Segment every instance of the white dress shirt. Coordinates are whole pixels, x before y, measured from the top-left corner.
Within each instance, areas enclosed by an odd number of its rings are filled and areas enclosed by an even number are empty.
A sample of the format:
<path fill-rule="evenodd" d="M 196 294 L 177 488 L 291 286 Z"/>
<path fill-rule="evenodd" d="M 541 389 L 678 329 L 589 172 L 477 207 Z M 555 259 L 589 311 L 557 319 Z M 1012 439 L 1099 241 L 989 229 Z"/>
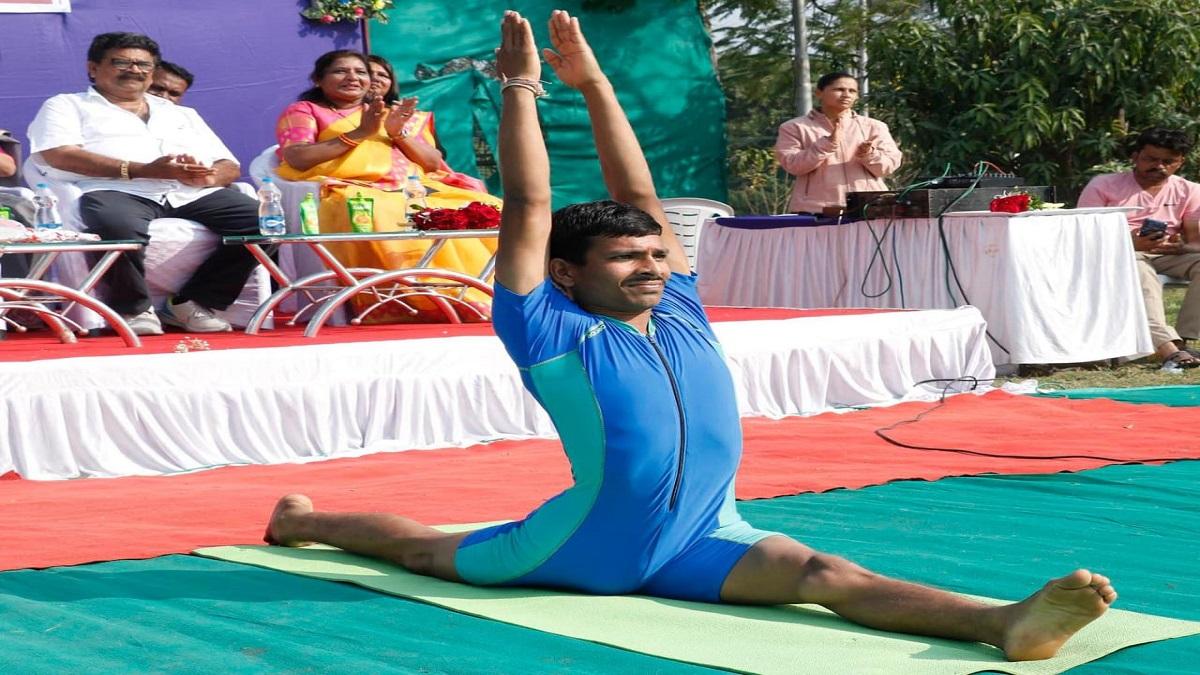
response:
<path fill-rule="evenodd" d="M 90 86 L 86 92 L 56 95 L 45 102 L 28 128 L 31 154 L 63 146 L 78 146 L 87 151 L 121 160 L 147 164 L 164 155 L 189 154 L 208 166 L 219 160 L 238 161 L 193 109 L 177 105 L 156 96 L 145 95 L 150 114 L 147 121 L 109 101 Z M 141 178 L 130 180 L 82 175 L 48 167 L 52 178 L 76 183 L 82 191 L 113 190 L 127 193 L 178 207 L 221 188 L 217 187 L 192 187 L 175 180 Z"/>

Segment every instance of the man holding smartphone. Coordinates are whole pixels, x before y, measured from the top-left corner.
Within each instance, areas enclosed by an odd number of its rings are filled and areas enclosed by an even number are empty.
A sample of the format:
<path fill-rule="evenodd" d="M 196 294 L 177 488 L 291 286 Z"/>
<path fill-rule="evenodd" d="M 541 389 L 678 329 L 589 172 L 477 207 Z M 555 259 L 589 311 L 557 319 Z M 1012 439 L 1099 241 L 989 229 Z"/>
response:
<path fill-rule="evenodd" d="M 1141 132 L 1132 143 L 1132 171 L 1095 176 L 1079 196 L 1077 207 L 1130 206 L 1139 208 L 1128 216 L 1152 341 L 1165 366 L 1187 368 L 1200 367 L 1200 352 L 1187 348 L 1187 341 L 1200 338 L 1200 185 L 1175 175 L 1194 145 L 1184 131 L 1155 127 Z M 1191 281 L 1174 328 L 1166 323 L 1159 273 Z"/>

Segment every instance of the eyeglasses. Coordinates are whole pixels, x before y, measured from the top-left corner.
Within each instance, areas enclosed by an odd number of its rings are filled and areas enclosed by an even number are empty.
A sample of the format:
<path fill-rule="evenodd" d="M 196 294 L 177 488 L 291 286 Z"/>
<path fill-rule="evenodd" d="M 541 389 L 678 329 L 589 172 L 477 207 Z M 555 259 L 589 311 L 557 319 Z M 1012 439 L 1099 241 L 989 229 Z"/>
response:
<path fill-rule="evenodd" d="M 146 61 L 136 61 L 128 59 L 118 58 L 112 58 L 109 63 L 118 70 L 127 71 L 136 68 L 144 72 L 148 72 L 154 70 L 156 66 L 156 62 Z"/>

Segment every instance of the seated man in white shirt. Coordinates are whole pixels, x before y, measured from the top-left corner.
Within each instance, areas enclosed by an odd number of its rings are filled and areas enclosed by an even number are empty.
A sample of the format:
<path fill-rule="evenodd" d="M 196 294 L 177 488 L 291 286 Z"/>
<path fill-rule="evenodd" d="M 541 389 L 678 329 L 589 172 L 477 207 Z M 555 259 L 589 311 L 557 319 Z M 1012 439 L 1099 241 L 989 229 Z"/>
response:
<path fill-rule="evenodd" d="M 83 189 L 79 213 L 87 230 L 107 240 L 128 239 L 148 242 L 148 223 L 155 218 L 176 217 L 195 221 L 219 235 L 249 235 L 257 233 L 257 202 L 229 186 L 241 174 L 237 160 L 194 111 L 146 94 L 161 55 L 158 45 L 146 36 L 129 33 L 106 33 L 95 37 L 88 51 L 87 71 L 93 86 L 83 93 L 56 95 L 45 102 L 29 127 L 30 151 L 40 154 L 43 161 Z M 192 332 L 230 331 L 230 325 L 211 311 L 227 308 L 239 294 L 257 262 L 242 246 L 219 246 L 169 302 L 163 320 Z M 162 334 L 162 327 L 152 305 L 145 278 L 144 255 L 139 251 L 124 254 L 105 277 L 110 289 L 109 305 L 124 316 L 137 334 Z"/>

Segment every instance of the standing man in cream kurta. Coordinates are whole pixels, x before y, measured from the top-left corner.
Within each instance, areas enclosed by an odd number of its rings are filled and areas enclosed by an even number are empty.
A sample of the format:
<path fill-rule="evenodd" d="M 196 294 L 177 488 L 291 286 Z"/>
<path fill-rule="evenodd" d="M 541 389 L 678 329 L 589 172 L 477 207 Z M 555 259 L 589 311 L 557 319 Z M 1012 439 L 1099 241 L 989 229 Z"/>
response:
<path fill-rule="evenodd" d="M 902 154 L 883 122 L 853 113 L 852 108 L 858 99 L 858 83 L 852 76 L 842 71 L 825 75 L 819 79 L 816 91 L 821 108 L 780 125 L 775 148 L 776 158 L 782 168 L 796 178 L 788 208 L 792 212 L 822 214 L 826 207 L 845 207 L 847 191 L 886 191 L 885 177 L 892 174 L 901 164 Z"/>

